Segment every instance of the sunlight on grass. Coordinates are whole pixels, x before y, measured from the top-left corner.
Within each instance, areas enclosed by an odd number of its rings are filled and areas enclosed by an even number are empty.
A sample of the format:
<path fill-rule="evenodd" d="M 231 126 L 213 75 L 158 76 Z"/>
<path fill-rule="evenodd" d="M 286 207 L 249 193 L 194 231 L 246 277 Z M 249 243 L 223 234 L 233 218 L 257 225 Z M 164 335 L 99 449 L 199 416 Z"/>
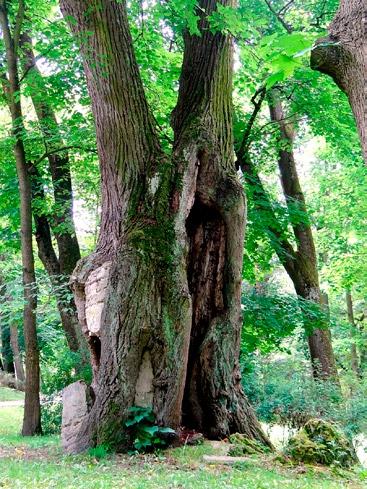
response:
<path fill-rule="evenodd" d="M 24 393 L 16 390 L 5 387 L 0 387 L 0 402 L 9 401 L 14 401 L 23 400 L 24 398 Z"/>
<path fill-rule="evenodd" d="M 20 435 L 23 416 L 23 407 L 15 407 L 0 407 L 0 448 L 20 447 L 24 446 L 32 448 L 44 447 L 45 446 L 54 447 L 59 445 L 59 436 L 49 436 L 23 437 Z"/>

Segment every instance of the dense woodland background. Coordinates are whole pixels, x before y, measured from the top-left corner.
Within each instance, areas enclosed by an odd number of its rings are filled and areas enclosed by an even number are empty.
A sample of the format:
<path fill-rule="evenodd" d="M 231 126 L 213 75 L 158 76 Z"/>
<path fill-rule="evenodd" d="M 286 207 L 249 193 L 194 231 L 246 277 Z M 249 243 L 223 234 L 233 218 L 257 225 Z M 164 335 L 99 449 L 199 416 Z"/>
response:
<path fill-rule="evenodd" d="M 233 122 L 237 170 L 247 197 L 247 220 L 242 273 L 242 327 L 240 364 L 244 389 L 260 421 L 300 428 L 309 418 L 320 417 L 337 422 L 350 437 L 367 431 L 367 282 L 367 175 L 355 122 L 347 97 L 331 78 L 309 67 L 314 42 L 324 37 L 339 5 L 336 0 L 309 1 L 263 0 L 240 0 L 237 8 L 221 2 L 210 15 L 209 28 L 213 35 L 218 32 L 234 40 Z M 91 254 L 97 245 L 101 212 L 100 178 L 94 121 L 78 44 L 85 42 L 79 37 L 76 43 L 56 1 L 30 0 L 19 10 L 20 1 L 1 1 L 0 75 L 2 82 L 0 109 L 0 282 L 1 375 L 5 384 L 14 374 L 20 387 L 24 385 L 25 342 L 23 326 L 24 298 L 22 280 L 19 185 L 13 148 L 21 139 L 31 181 L 33 243 L 36 281 L 29 280 L 28 293 L 36 303 L 36 323 L 42 395 L 52 396 L 77 379 L 93 380 L 85 341 L 79 331 L 74 301 L 68 282 L 78 260 Z M 182 32 L 201 38 L 196 0 L 130 1 L 127 8 L 133 44 L 147 99 L 153 114 L 161 146 L 169 157 L 174 136 L 170 120 L 176 104 L 184 48 Z M 19 88 L 9 83 L 9 53 L 4 26 L 4 11 L 15 42 Z M 45 403 L 43 410 L 43 431 L 58 431 L 60 407 Z"/>

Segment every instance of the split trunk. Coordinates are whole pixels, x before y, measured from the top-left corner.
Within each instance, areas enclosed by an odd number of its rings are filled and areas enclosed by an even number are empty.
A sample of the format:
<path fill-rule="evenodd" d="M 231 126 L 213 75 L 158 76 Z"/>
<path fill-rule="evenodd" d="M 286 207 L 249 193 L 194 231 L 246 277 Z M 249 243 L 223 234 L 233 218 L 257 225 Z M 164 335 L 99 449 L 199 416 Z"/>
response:
<path fill-rule="evenodd" d="M 80 262 L 73 276 L 76 303 L 84 330 L 89 333 L 94 369 L 94 404 L 69 451 L 80 451 L 94 443 L 108 443 L 117 448 L 125 448 L 124 423 L 131 405 L 152 406 L 158 423 L 177 428 L 183 423 L 213 438 L 222 438 L 233 432 L 241 432 L 268 443 L 243 393 L 238 361 L 241 324 L 240 296 L 245 204 L 241 183 L 237 179 L 233 157 L 231 92 L 232 88 L 232 43 L 228 37 L 210 32 L 203 15 L 200 21 L 201 37 L 185 35 L 185 48 L 178 102 L 172 117 L 175 140 L 170 156 L 163 153 L 156 132 L 152 115 L 146 101 L 130 35 L 125 2 L 61 0 L 63 14 L 75 18 L 69 25 L 81 41 L 86 76 L 95 118 L 102 179 L 102 215 L 100 236 L 95 254 Z M 215 0 L 201 0 L 200 7 L 209 14 L 216 6 Z"/>

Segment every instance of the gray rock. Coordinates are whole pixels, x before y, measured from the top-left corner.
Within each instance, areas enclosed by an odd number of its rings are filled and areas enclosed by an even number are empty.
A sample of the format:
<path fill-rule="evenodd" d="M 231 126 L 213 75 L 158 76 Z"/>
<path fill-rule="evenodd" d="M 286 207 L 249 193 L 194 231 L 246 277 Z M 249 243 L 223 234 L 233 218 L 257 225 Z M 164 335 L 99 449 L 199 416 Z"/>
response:
<path fill-rule="evenodd" d="M 62 445 L 63 448 L 66 453 L 77 453 L 81 451 L 80 440 L 79 432 L 82 426 L 83 421 L 88 415 L 93 404 L 93 393 L 91 387 L 81 380 L 66 387 L 63 391 L 62 398 L 63 404 L 61 433 Z"/>

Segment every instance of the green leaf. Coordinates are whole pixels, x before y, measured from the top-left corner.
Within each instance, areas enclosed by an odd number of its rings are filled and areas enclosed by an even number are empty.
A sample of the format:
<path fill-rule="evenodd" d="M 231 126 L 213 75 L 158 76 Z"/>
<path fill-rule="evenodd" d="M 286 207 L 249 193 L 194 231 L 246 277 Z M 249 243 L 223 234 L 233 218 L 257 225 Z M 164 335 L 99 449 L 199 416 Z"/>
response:
<path fill-rule="evenodd" d="M 273 87 L 277 82 L 282 81 L 285 79 L 285 72 L 282 70 L 275 73 L 274 73 L 267 78 L 265 82 L 266 88 L 267 89 L 269 89 Z"/>

